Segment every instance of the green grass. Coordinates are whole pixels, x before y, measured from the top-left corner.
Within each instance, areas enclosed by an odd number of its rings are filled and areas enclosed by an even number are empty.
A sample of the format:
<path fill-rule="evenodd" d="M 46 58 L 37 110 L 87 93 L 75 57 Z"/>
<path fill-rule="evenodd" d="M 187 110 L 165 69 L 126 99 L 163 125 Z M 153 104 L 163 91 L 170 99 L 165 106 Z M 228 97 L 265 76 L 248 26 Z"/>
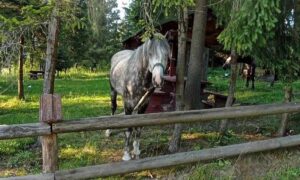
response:
<path fill-rule="evenodd" d="M 55 92 L 62 96 L 63 112 L 63 118 L 66 120 L 107 115 L 110 115 L 110 95 L 108 81 L 107 71 L 93 73 L 83 69 L 72 69 L 67 73 L 61 73 L 59 78 L 55 80 Z M 123 133 L 117 133 L 111 138 L 105 138 L 102 131 L 93 131 L 91 132 L 69 133 L 59 135 L 59 163 L 60 169 L 67 169 L 110 162 L 121 161 L 123 145 Z M 273 134 L 276 130 L 280 116 L 265 116 L 253 122 L 244 121 L 230 126 L 228 134 L 221 140 L 216 130 L 219 122 L 200 124 L 191 124 L 185 127 L 182 137 L 181 151 L 196 150 L 230 144 L 234 144 L 254 140 L 267 138 Z M 26 76 L 24 81 L 25 93 L 25 100 L 21 101 L 17 100 L 17 84 L 16 77 L 11 75 L 2 75 L 0 78 L 0 124 L 10 124 L 33 123 L 38 122 L 39 100 L 42 90 L 42 80 L 31 80 Z M 0 141 L 0 177 L 31 174 L 35 174 L 41 172 L 41 151 L 36 145 L 36 138 L 22 138 L 24 139 L 4 140 Z M 182 166 L 166 169 L 155 170 L 129 174 L 130 175 L 112 177 L 112 179 L 139 179 L 148 178 L 152 175 L 157 178 L 170 176 L 181 177 L 178 172 L 186 173 L 188 171 L 187 177 L 191 179 L 209 179 L 215 175 L 216 171 L 225 173 L 224 179 L 230 179 L 234 177 L 230 170 L 234 165 L 234 160 L 218 160 L 211 163 L 193 166 Z M 239 78 L 237 84 L 236 103 L 242 105 L 282 102 L 283 96 L 283 85 L 280 83 L 275 83 L 274 87 L 269 87 L 268 82 L 257 81 L 255 90 L 248 89 L 244 87 L 244 81 Z M 141 146 L 142 150 L 142 158 L 160 155 L 167 154 L 168 142 L 170 136 L 172 132 L 172 126 L 165 126 L 161 127 L 148 127 L 143 129 Z M 208 89 L 222 93 L 227 95 L 228 77 L 224 77 L 224 71 L 220 69 L 210 69 L 208 80 L 213 83 Z M 299 169 L 292 166 L 288 166 L 277 172 L 279 177 L 293 177 L 293 175 L 299 175 Z M 300 131 L 300 127 L 298 121 L 300 115 L 294 114 L 291 117 L 290 127 L 298 134 Z M 295 101 L 300 101 L 300 81 L 294 82 Z M 118 113 L 122 112 L 122 102 L 120 96 L 118 99 Z M 272 177 L 266 171 L 265 178 Z"/>

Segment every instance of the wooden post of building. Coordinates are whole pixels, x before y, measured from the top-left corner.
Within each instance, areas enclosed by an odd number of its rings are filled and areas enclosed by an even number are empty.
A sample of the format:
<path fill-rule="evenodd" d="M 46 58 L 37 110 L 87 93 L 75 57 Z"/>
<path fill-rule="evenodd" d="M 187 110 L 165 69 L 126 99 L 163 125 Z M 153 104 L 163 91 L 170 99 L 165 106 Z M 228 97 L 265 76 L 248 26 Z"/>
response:
<path fill-rule="evenodd" d="M 62 119 L 61 106 L 61 98 L 59 95 L 55 94 L 44 94 L 41 96 L 40 103 L 40 122 L 43 123 L 47 123 L 51 125 L 52 127 L 52 123 L 56 122 Z M 57 134 L 53 133 L 50 135 L 42 136 L 41 138 L 42 150 L 43 168 L 43 173 L 52 173 L 58 170 L 58 157 L 57 138 Z"/>

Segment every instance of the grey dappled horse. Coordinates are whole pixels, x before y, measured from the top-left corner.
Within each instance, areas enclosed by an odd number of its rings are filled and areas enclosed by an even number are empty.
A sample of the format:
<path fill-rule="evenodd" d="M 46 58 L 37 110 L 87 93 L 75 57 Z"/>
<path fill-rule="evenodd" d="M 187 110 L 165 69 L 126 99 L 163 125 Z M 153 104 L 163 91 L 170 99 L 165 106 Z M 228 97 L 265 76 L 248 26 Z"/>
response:
<path fill-rule="evenodd" d="M 170 54 L 170 48 L 168 43 L 164 36 L 160 34 L 155 34 L 153 38 L 149 39 L 135 50 L 124 50 L 117 53 L 111 59 L 110 81 L 111 91 L 111 96 L 112 116 L 115 113 L 117 106 L 116 100 L 117 94 L 121 95 L 123 98 L 125 115 L 129 115 L 132 114 L 140 100 L 144 98 L 148 91 L 152 88 L 151 93 L 154 91 L 154 87 L 161 87 L 163 83 L 162 77 L 167 64 L 168 57 Z M 122 159 L 126 161 L 131 159 L 130 152 L 130 142 L 133 128 L 128 128 L 125 133 L 125 145 L 124 154 Z M 139 145 L 140 144 L 139 139 L 141 132 L 141 128 L 135 128 L 136 132 L 136 138 L 133 143 L 133 155 L 138 159 L 140 154 Z M 144 113 L 149 102 L 149 96 L 146 96 L 145 100 L 143 100 L 143 104 L 137 109 L 138 114 Z M 111 130 L 107 130 L 105 135 L 109 136 Z"/>

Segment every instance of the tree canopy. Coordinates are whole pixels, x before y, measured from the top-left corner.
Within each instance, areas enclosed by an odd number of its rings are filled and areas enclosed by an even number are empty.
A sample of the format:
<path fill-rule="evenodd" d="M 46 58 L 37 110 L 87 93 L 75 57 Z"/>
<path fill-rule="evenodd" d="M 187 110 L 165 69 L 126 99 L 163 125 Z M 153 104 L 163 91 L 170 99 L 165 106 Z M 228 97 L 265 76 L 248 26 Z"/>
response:
<path fill-rule="evenodd" d="M 255 0 L 251 1 L 243 0 L 227 0 L 220 2 L 212 0 L 210 2 L 212 8 L 214 9 L 220 24 L 224 26 L 224 30 L 218 38 L 223 45 L 225 50 L 235 50 L 240 55 L 250 55 L 256 58 L 259 64 L 264 67 L 274 68 L 278 70 L 281 78 L 285 81 L 292 81 L 299 76 L 300 69 L 299 65 L 300 61 L 299 55 L 300 51 L 299 44 L 299 26 L 297 23 L 297 17 L 299 17 L 299 8 L 296 8 L 299 2 L 292 0 L 279 0 L 269 1 Z"/>
<path fill-rule="evenodd" d="M 119 13 L 116 9 L 117 5 L 115 0 L 104 0 L 100 1 L 84 0 L 69 1 L 63 0 L 59 14 L 61 20 L 61 24 L 59 38 L 59 53 L 57 67 L 58 70 L 65 69 L 77 64 L 89 67 L 96 66 L 108 62 L 110 57 L 115 51 L 121 47 L 121 42 L 118 30 Z M 26 55 L 26 59 L 30 59 L 30 68 L 37 68 L 42 67 L 45 55 L 47 31 L 47 27 L 49 22 L 49 18 L 55 1 L 18 0 L 10 1 L 6 0 L 0 3 L 1 8 L 0 13 L 0 27 L 0 40 L 1 44 L 0 55 L 1 67 L 15 66 L 18 53 L 18 49 L 20 45 L 18 41 L 21 34 L 25 35 L 25 46 L 24 51 Z"/>

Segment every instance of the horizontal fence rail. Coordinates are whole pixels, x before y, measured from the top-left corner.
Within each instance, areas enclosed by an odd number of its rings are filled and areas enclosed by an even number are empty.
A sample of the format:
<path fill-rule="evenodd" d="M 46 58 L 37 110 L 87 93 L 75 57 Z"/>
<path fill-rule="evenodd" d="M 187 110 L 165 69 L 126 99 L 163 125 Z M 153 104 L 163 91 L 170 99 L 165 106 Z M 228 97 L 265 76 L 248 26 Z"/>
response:
<path fill-rule="evenodd" d="M 3 180 L 26 180 L 33 179 L 46 180 L 50 180 L 86 179 L 100 177 L 104 177 L 140 171 L 144 170 L 161 168 L 168 167 L 176 165 L 181 165 L 191 163 L 201 162 L 205 162 L 217 159 L 230 157 L 252 153 L 278 149 L 280 148 L 296 146 L 300 144 L 300 135 L 294 135 L 296 136 L 291 136 L 271 139 L 251 142 L 233 145 L 226 146 L 207 149 L 202 150 L 198 151 L 193 151 L 160 156 L 147 158 L 138 160 L 134 160 L 126 162 L 119 162 L 79 168 L 68 170 L 56 171 L 55 173 L 51 173 L 38 175 L 34 175 L 19 177 L 3 178 Z"/>
<path fill-rule="evenodd" d="M 24 176 L 12 177 L 4 178 L 0 178 L 0 180 L 55 180 L 55 178 L 54 173 L 43 173 L 45 174 L 32 175 Z"/>
<path fill-rule="evenodd" d="M 47 124 L 43 123 L 32 123 L 28 124 L 12 125 L 0 125 L 0 140 L 3 139 L 21 138 L 26 137 L 30 137 L 46 135 L 50 135 L 51 133 L 51 126 Z"/>
<path fill-rule="evenodd" d="M 94 118 L 88 118 L 70 121 L 66 121 L 55 123 L 53 124 L 52 131 L 55 133 L 61 133 L 81 131 L 96 130 L 110 129 L 121 128 L 134 127 L 149 126 L 171 124 L 180 123 L 203 122 L 222 119 L 234 119 L 238 118 L 259 116 L 276 114 L 287 113 L 300 112 L 300 103 L 288 103 L 284 104 L 273 104 L 265 105 L 245 106 L 222 108 L 207 109 L 203 110 L 183 111 L 168 112 L 164 113 L 159 113 L 136 115 L 124 115 L 110 116 Z"/>
<path fill-rule="evenodd" d="M 245 106 L 222 108 L 207 109 L 203 110 L 184 111 L 180 111 L 160 113 L 133 115 L 122 115 L 88 118 L 58 122 L 52 124 L 52 126 L 44 123 L 40 124 L 38 123 L 15 125 L 0 125 L 0 139 L 6 139 L 26 137 L 31 137 L 44 135 L 48 135 L 52 133 L 62 133 L 84 131 L 111 129 L 146 126 L 162 125 L 179 123 L 203 122 L 222 119 L 231 119 L 240 120 L 239 118 L 260 116 L 287 113 L 300 112 L 300 103 L 286 103 L 284 104 L 273 104 L 265 105 Z"/>

